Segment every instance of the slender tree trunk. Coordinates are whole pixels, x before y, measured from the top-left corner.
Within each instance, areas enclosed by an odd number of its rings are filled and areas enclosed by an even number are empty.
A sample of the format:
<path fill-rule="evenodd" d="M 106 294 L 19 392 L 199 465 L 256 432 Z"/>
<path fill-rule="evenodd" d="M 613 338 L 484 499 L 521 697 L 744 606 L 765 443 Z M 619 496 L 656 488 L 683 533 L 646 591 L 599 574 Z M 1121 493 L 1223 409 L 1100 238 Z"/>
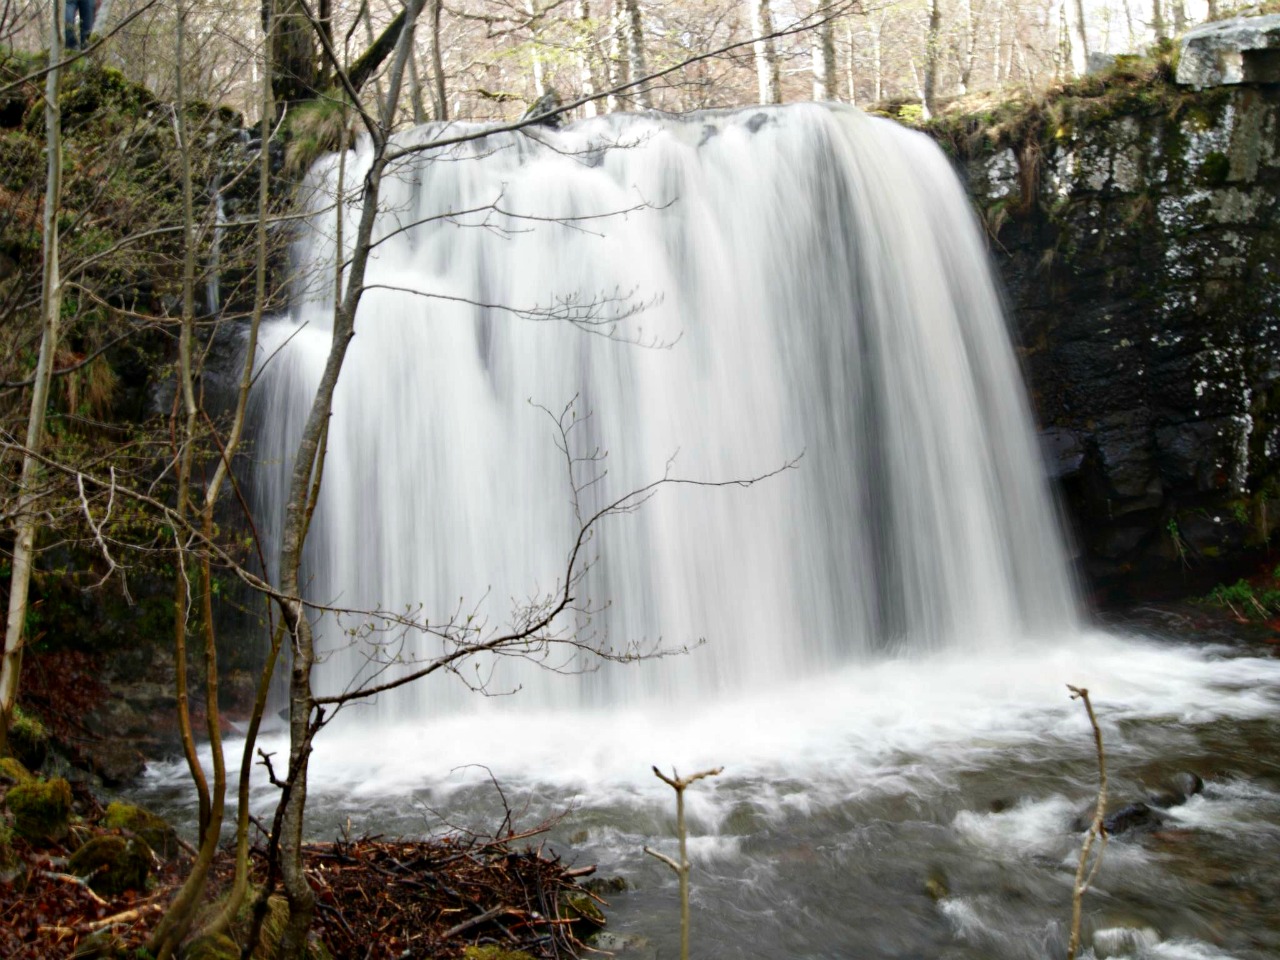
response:
<path fill-rule="evenodd" d="M 1167 39 L 1167 34 L 1162 5 L 1162 0 L 1152 0 L 1153 17 L 1151 26 L 1157 41 L 1159 41 Z"/>
<path fill-rule="evenodd" d="M 819 101 L 837 99 L 837 71 L 834 26 L 833 22 L 829 17 L 816 28 L 812 50 L 813 92 L 813 99 Z"/>
<path fill-rule="evenodd" d="M 315 658 L 314 636 L 307 611 L 302 607 L 300 570 L 314 486 L 312 482 L 322 466 L 322 446 L 341 369 L 355 330 L 356 312 L 360 302 L 380 196 L 380 186 L 388 164 L 387 143 L 411 46 L 412 32 L 424 0 L 407 0 L 404 23 L 388 78 L 389 89 L 380 130 L 373 132 L 374 152 L 362 193 L 363 204 L 342 298 L 336 306 L 329 354 L 295 453 L 283 523 L 280 554 L 280 591 L 287 598 L 278 604 L 293 650 L 289 689 L 290 745 L 287 779 L 289 787 L 282 814 L 280 871 L 289 907 L 289 918 L 280 942 L 280 960 L 301 960 L 315 909 L 315 897 L 305 875 L 302 852 L 309 758 L 318 721 L 311 679 Z"/>
<path fill-rule="evenodd" d="M 770 36 L 774 32 L 772 11 L 770 0 L 748 0 L 751 6 L 753 31 L 758 39 L 754 42 L 754 51 L 757 70 L 759 102 L 763 104 L 781 104 L 780 71 L 777 55 L 776 40 Z"/>
<path fill-rule="evenodd" d="M 420 125 L 426 122 L 428 115 L 425 107 L 420 76 L 416 57 L 411 57 L 408 64 L 410 81 L 410 96 L 414 125 Z"/>
<path fill-rule="evenodd" d="M 593 52 L 594 42 L 594 34 L 588 0 L 579 0 L 575 5 L 575 17 L 578 22 L 579 35 L 576 50 L 582 97 L 591 97 L 597 92 L 598 84 L 595 72 Z M 597 115 L 598 109 L 595 101 L 591 100 L 583 105 L 583 116 L 589 118 Z"/>
<path fill-rule="evenodd" d="M 847 50 L 846 65 L 846 77 L 847 99 L 850 104 L 858 103 L 856 91 L 855 54 L 854 34 L 851 22 L 846 18 L 845 25 L 845 45 Z"/>
<path fill-rule="evenodd" d="M 264 57 L 264 74 L 261 80 L 261 117 L 257 221 L 255 229 L 255 293 L 232 431 L 211 487 L 214 497 L 232 462 L 242 436 L 257 355 L 257 337 L 267 304 L 268 218 L 270 199 L 270 154 L 271 118 L 274 112 L 271 95 L 270 60 Z M 271 651 L 260 678 L 241 759 L 237 799 L 236 860 L 234 882 L 221 912 L 202 932 L 209 935 L 226 932 L 239 912 L 248 889 L 250 782 L 255 746 L 283 636 L 283 625 L 278 621 L 272 631 Z M 345 161 L 345 142 L 340 145 L 340 164 Z M 346 123 L 342 127 L 342 135 L 345 141 Z M 211 518 L 210 501 L 205 505 Z"/>
<path fill-rule="evenodd" d="M 536 0 L 526 0 L 525 10 L 530 19 L 532 69 L 536 95 L 534 99 L 543 96 L 547 91 L 544 66 L 540 50 L 540 15 L 537 7 Z"/>
<path fill-rule="evenodd" d="M 1217 0 L 1207 0 L 1207 19 L 1211 21 L 1219 19 L 1220 13 L 1219 6 Z"/>
<path fill-rule="evenodd" d="M 608 55 L 607 60 L 607 79 L 610 90 L 615 90 L 628 78 L 626 65 L 622 55 L 623 36 L 626 28 L 622 0 L 613 0 L 610 22 Z M 621 107 L 620 98 L 611 92 L 606 99 L 606 111 L 610 113 L 617 112 Z"/>
<path fill-rule="evenodd" d="M 1187 17 L 1183 0 L 1173 0 L 1172 5 L 1172 12 L 1174 31 L 1175 36 L 1179 35 L 1185 31 L 1187 24 Z"/>
<path fill-rule="evenodd" d="M 433 99 L 435 119 L 445 121 L 449 119 L 449 112 L 446 87 L 446 81 L 443 65 L 443 55 L 441 41 L 441 17 L 443 5 L 442 0 L 429 0 L 430 34 L 430 49 L 432 61 Z"/>
<path fill-rule="evenodd" d="M 634 83 L 647 76 L 648 72 L 646 58 L 642 12 L 638 0 L 622 0 L 625 12 L 627 28 L 627 55 L 630 81 Z M 650 105 L 648 83 L 640 83 L 630 89 L 629 94 L 635 106 L 640 109 L 648 109 Z"/>
<path fill-rule="evenodd" d="M 882 41 L 883 19 L 878 19 L 873 22 L 873 50 L 874 90 L 873 101 L 879 103 L 884 99 L 883 82 L 883 60 Z"/>
<path fill-rule="evenodd" d="M 1088 67 L 1089 45 L 1083 0 L 1066 0 L 1066 6 L 1070 28 L 1070 63 L 1073 76 L 1080 77 L 1087 75 Z"/>
<path fill-rule="evenodd" d="M 936 113 L 936 93 L 938 69 L 941 56 L 941 15 L 940 0 L 931 0 L 926 40 L 924 72 L 920 93 L 924 118 L 928 119 Z"/>
<path fill-rule="evenodd" d="M 997 89 L 1001 87 L 1003 82 L 1002 71 L 1002 61 L 1004 40 L 1003 35 L 1006 3 L 997 1 L 997 15 L 994 29 L 993 50 L 993 83 Z"/>
<path fill-rule="evenodd" d="M 38 519 L 36 505 L 42 470 L 36 456 L 43 446 L 46 413 L 59 334 L 62 292 L 60 277 L 58 212 L 60 208 L 62 187 L 62 155 L 60 103 L 61 71 L 57 65 L 63 57 L 63 0 L 51 0 L 49 61 L 52 66 L 46 77 L 45 110 L 47 173 L 43 215 L 43 251 L 41 301 L 41 339 L 32 391 L 24 454 L 19 482 L 17 516 L 3 657 L 0 661 L 0 756 L 8 751 L 8 733 L 17 699 Z"/>

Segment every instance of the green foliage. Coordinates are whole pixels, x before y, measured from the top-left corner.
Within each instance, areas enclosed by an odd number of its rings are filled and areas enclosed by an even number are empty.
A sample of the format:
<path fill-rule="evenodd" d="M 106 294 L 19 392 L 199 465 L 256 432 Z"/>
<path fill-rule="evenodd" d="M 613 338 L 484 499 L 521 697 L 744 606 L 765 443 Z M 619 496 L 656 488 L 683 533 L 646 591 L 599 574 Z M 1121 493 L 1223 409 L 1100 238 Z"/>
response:
<path fill-rule="evenodd" d="M 1280 566 L 1271 573 L 1270 582 L 1258 586 L 1243 578 L 1230 585 L 1220 584 L 1202 599 L 1204 603 L 1229 610 L 1242 619 L 1256 621 L 1268 620 L 1280 614 Z"/>
<path fill-rule="evenodd" d="M 66 836 L 69 830 L 71 809 L 71 792 L 69 782 L 59 777 L 44 781 L 32 781 L 15 786 L 7 793 L 6 804 L 13 816 L 13 828 L 21 836 L 34 842 L 59 842 Z"/>

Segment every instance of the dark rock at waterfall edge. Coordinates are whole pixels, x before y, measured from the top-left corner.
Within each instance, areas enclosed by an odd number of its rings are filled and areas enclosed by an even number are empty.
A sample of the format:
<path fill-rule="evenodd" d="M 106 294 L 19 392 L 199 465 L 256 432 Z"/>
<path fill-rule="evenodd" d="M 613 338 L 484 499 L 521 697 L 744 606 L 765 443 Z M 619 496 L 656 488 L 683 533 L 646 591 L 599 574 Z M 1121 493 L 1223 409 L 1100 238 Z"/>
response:
<path fill-rule="evenodd" d="M 1184 804 L 1192 797 L 1203 792 L 1204 788 L 1204 782 L 1197 774 L 1188 771 L 1184 771 L 1174 775 L 1165 786 L 1149 795 L 1149 803 L 1156 808 L 1166 809 Z"/>
<path fill-rule="evenodd" d="M 1169 58 L 1155 58 L 1119 57 L 1111 68 L 1068 85 L 1039 104 L 1024 99 L 951 111 L 926 127 L 958 161 L 984 222 L 1005 288 L 1042 437 L 1044 457 L 1068 514 L 1080 571 L 1096 602 L 1112 605 L 1198 594 L 1243 575 L 1250 549 L 1263 549 L 1280 521 L 1280 273 L 1273 268 L 1280 259 L 1280 87 L 1246 81 L 1196 92 L 1174 85 Z"/>

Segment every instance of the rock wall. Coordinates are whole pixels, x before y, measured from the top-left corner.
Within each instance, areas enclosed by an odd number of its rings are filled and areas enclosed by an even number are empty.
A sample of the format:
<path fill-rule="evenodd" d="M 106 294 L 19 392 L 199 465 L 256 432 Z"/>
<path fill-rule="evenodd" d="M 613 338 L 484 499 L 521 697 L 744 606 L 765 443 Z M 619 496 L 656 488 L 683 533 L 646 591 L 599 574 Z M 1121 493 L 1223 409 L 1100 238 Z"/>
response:
<path fill-rule="evenodd" d="M 1172 84 L 1170 63 L 1122 60 L 1105 76 L 1091 77 L 1043 102 L 1005 106 L 982 114 L 946 119 L 929 127 L 959 161 L 990 237 L 992 253 L 1005 283 L 1050 467 L 1059 481 L 1074 527 L 1087 580 L 1114 596 L 1186 591 L 1199 574 L 1212 581 L 1249 546 L 1264 546 L 1280 518 L 1280 244 L 1276 220 L 1280 199 L 1280 87 L 1252 83 L 1195 92 Z"/>

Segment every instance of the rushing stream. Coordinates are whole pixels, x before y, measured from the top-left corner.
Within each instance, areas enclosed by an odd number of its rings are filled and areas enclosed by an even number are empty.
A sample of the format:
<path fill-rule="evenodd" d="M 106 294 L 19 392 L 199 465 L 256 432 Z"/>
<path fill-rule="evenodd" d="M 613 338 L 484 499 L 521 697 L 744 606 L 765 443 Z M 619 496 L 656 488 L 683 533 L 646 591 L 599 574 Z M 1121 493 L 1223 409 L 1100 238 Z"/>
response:
<path fill-rule="evenodd" d="M 783 471 L 749 488 L 665 487 L 639 510 L 604 520 L 590 541 L 575 636 L 618 649 L 634 641 L 690 652 L 640 663 L 599 663 L 572 649 L 547 670 L 513 657 L 476 664 L 349 710 L 321 736 L 311 770 L 311 831 L 419 835 L 450 823 L 492 830 L 505 814 L 492 774 L 525 827 L 555 816 L 551 845 L 631 884 L 611 899 L 610 928 L 624 957 L 676 956 L 675 880 L 641 848 L 673 849 L 672 797 L 648 767 L 726 770 L 689 790 L 698 957 L 1030 958 L 1064 956 L 1079 825 L 1097 788 L 1091 730 L 1065 684 L 1089 686 L 1100 711 L 1117 802 L 1140 801 L 1182 770 L 1204 776 L 1205 791 L 1169 811 L 1157 830 L 1116 837 L 1088 900 L 1085 941 L 1101 954 L 1156 958 L 1271 957 L 1280 952 L 1280 662 L 1264 649 L 1108 634 L 1082 625 L 984 244 L 946 158 L 924 137 L 847 109 L 803 105 L 687 118 L 610 116 L 556 131 L 504 134 L 412 156 L 390 178 L 364 305 L 335 405 L 323 488 L 305 566 L 312 598 L 346 608 L 467 616 L 498 629 L 512 608 L 558 585 L 581 517 L 662 475 L 719 483 Z M 288 458 L 328 350 L 338 166 L 332 157 L 312 171 L 316 215 L 295 256 L 302 275 L 290 314 L 265 331 L 254 493 L 270 547 L 280 515 Z M 327 653 L 316 683 L 332 692 L 370 675 L 370 656 L 428 657 L 441 648 L 397 631 L 352 635 L 357 619 L 323 617 L 317 629 Z M 144 792 L 171 810 L 188 808 L 180 766 L 154 766 Z M 572 484 L 548 413 L 574 405 Z M 348 183 L 369 163 L 367 143 L 349 156 Z M 401 141 L 424 144 L 441 130 L 427 126 Z M 346 245 L 359 211 L 342 207 Z M 254 802 L 269 806 L 274 792 L 260 783 Z"/>

